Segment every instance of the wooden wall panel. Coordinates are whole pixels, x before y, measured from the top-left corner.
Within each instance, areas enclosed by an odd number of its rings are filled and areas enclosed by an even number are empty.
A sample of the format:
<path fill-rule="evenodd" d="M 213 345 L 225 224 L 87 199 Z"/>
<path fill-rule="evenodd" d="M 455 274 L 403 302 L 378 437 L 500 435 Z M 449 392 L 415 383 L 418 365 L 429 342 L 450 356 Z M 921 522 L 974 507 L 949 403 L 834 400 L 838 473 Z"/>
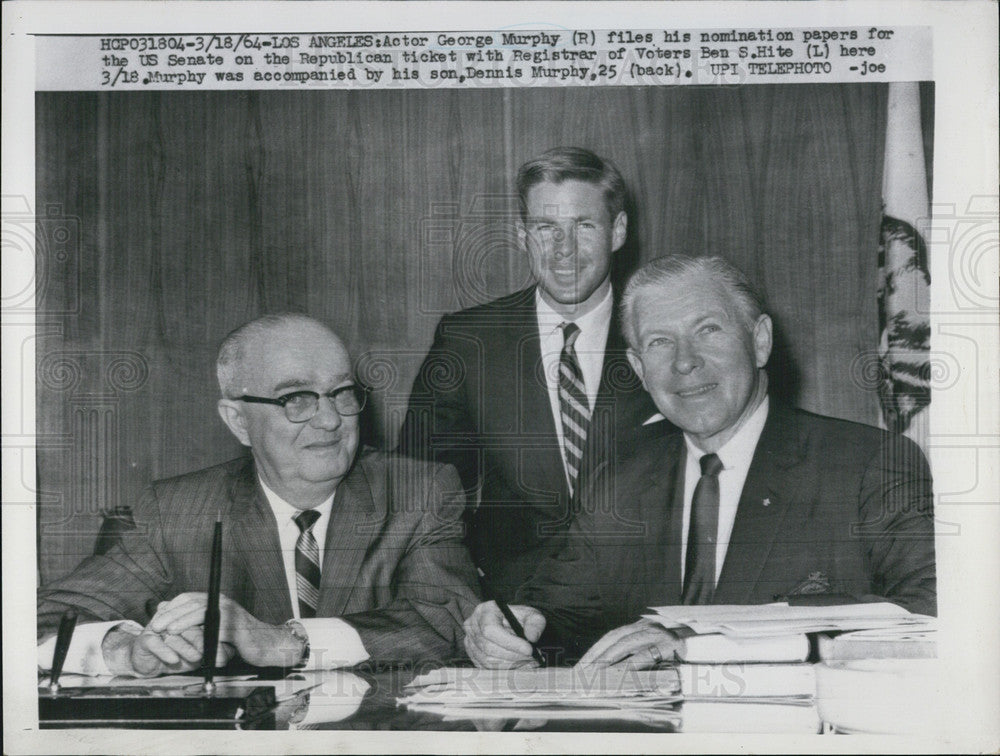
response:
<path fill-rule="evenodd" d="M 40 158 L 36 162 L 36 212 L 41 217 L 36 224 L 36 440 L 38 566 L 41 577 L 64 571 L 92 548 L 99 511 L 74 495 L 75 482 L 84 474 L 87 450 L 82 446 L 92 440 L 72 437 L 75 408 L 83 409 L 79 392 L 93 384 L 93 368 L 87 372 L 82 356 L 67 354 L 64 345 L 73 345 L 79 353 L 101 332 L 101 310 L 85 300 L 84 292 L 97 292 L 103 287 L 101 259 L 97 252 L 97 230 L 92 221 L 99 213 L 97 188 L 99 163 L 95 147 L 100 121 L 96 94 L 65 94 L 53 108 L 44 95 L 38 95 L 36 111 L 36 150 Z M 68 233 L 66 245 L 56 245 L 56 233 Z M 71 117 L 73 129 L 64 128 Z"/>
<path fill-rule="evenodd" d="M 851 383 L 850 362 L 877 339 L 874 284 L 885 101 L 884 86 L 793 86 L 734 88 L 526 88 L 514 90 L 312 91 L 93 94 L 43 93 L 37 99 L 37 207 L 57 203 L 79 223 L 79 246 L 67 259 L 39 259 L 38 429 L 51 439 L 38 447 L 41 574 L 48 579 L 69 570 L 91 547 L 101 508 L 130 503 L 150 479 L 181 473 L 231 458 L 241 450 L 215 415 L 214 354 L 219 340 L 233 327 L 266 311 L 303 310 L 331 322 L 359 359 L 361 376 L 377 387 L 368 440 L 392 447 L 412 380 L 441 314 L 516 290 L 529 282 L 526 261 L 515 246 L 513 173 L 521 162 L 556 144 L 581 144 L 613 158 L 631 188 L 630 239 L 618 258 L 626 266 L 669 252 L 726 254 L 763 284 L 798 375 L 802 406 L 855 420 L 875 421 L 876 397 Z"/>

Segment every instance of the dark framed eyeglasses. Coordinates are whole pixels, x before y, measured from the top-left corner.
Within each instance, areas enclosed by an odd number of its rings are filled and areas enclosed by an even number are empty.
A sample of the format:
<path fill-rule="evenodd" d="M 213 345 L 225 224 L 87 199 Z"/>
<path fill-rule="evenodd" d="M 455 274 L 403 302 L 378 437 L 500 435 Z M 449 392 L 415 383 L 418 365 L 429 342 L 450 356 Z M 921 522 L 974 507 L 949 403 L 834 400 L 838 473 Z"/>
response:
<path fill-rule="evenodd" d="M 353 383 L 323 394 L 306 390 L 292 392 L 276 398 L 261 397 L 248 395 L 236 397 L 237 401 L 274 405 L 282 407 L 288 420 L 294 423 L 301 423 L 309 421 L 317 414 L 319 407 L 319 400 L 322 395 L 328 399 L 340 416 L 352 416 L 360 414 L 366 405 L 368 391 L 364 388 Z"/>

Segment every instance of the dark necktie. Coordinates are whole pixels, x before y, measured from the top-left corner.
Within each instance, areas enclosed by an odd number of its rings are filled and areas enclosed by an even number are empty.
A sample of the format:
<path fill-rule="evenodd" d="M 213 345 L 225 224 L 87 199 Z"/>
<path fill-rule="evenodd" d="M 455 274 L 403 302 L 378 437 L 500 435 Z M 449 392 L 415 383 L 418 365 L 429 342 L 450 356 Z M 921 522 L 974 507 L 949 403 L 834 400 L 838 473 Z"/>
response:
<path fill-rule="evenodd" d="M 560 355 L 558 389 L 558 393 L 563 436 L 564 457 L 569 481 L 569 489 L 571 495 L 575 488 L 583 456 L 590 419 L 590 410 L 581 369 L 577 359 L 574 344 L 580 333 L 580 328 L 573 323 L 564 323 L 559 326 L 563 330 L 564 345 Z"/>
<path fill-rule="evenodd" d="M 681 602 L 686 605 L 711 603 L 714 594 L 716 575 L 716 549 L 718 537 L 718 521 L 720 501 L 718 474 L 724 467 L 716 453 L 703 455 L 699 460 L 702 474 L 695 488 L 692 500 L 685 566 L 684 582 Z"/>
<path fill-rule="evenodd" d="M 302 619 L 315 617 L 319 599 L 320 571 L 319 548 L 312 529 L 321 514 L 312 508 L 301 512 L 293 518 L 300 531 L 296 544 L 295 556 L 296 584 L 298 597 L 299 615 Z"/>

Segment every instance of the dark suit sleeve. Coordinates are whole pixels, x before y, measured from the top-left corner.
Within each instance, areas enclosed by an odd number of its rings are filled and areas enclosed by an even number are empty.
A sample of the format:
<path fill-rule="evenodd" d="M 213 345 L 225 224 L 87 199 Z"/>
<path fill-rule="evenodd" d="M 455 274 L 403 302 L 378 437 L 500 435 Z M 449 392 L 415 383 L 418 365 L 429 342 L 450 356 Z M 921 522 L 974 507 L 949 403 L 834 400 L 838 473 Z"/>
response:
<path fill-rule="evenodd" d="M 38 589 L 38 637 L 54 632 L 64 611 L 70 608 L 76 609 L 81 622 L 105 621 L 131 619 L 145 625 L 148 620 L 144 609 L 148 599 L 164 600 L 168 596 L 173 579 L 171 565 L 163 540 L 158 501 L 153 489 L 148 488 L 134 508 L 135 529 L 123 531 L 119 541 L 103 555 L 87 557 L 72 573 Z"/>
<path fill-rule="evenodd" d="M 903 436 L 889 437 L 866 469 L 861 485 L 858 533 L 863 539 L 871 576 L 871 586 L 874 596 L 896 603 L 914 612 L 936 615 L 936 583 L 932 479 L 925 457 L 917 446 Z"/>
<path fill-rule="evenodd" d="M 466 657 L 462 645 L 462 623 L 478 603 L 477 579 L 463 539 L 462 516 L 465 498 L 454 470 L 445 466 L 435 466 L 426 498 L 421 502 L 410 501 L 397 490 L 390 505 L 407 514 L 394 516 L 387 526 L 392 529 L 404 526 L 402 521 L 409 519 L 415 523 L 406 546 L 391 575 L 392 600 L 378 609 L 346 615 L 342 618 L 357 630 L 367 651 L 372 659 L 388 663 L 413 663 Z"/>
<path fill-rule="evenodd" d="M 478 432 L 467 395 L 469 372 L 478 368 L 469 364 L 468 350 L 460 340 L 447 334 L 454 323 L 450 316 L 445 316 L 437 327 L 433 343 L 414 381 L 405 418 L 401 428 L 397 448 L 398 453 L 417 459 L 430 460 L 451 465 L 458 471 L 464 489 L 470 493 L 478 487 L 479 473 L 476 450 L 470 447 Z"/>
<path fill-rule="evenodd" d="M 564 663 L 576 660 L 597 640 L 610 629 L 635 620 L 630 607 L 632 588 L 639 583 L 635 569 L 642 560 L 641 533 L 637 523 L 624 520 L 616 507 L 608 504 L 613 500 L 608 482 L 611 465 L 601 465 L 585 488 L 581 490 L 580 500 L 568 529 L 558 537 L 550 555 L 542 561 L 531 578 L 518 589 L 513 603 L 531 606 L 542 612 L 546 619 L 546 627 L 539 644 L 550 656 L 550 663 Z"/>
<path fill-rule="evenodd" d="M 542 561 L 533 577 L 519 588 L 513 603 L 531 606 L 539 610 L 546 619 L 546 626 L 538 645 L 546 650 L 546 654 L 555 654 L 554 663 L 566 663 L 579 657 L 600 634 L 594 630 L 600 624 L 601 608 L 601 589 L 590 567 L 595 563 L 595 549 L 586 534 L 584 525 L 578 523 L 579 518 L 575 518 L 569 530 L 561 536 L 555 553 Z"/>

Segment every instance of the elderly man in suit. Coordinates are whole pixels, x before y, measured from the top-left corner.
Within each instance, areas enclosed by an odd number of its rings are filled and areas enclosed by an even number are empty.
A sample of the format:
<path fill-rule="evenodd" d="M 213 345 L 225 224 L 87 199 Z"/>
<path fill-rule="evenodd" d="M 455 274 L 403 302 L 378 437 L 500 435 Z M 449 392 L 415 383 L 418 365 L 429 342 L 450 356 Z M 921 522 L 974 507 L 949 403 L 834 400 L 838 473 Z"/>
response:
<path fill-rule="evenodd" d="M 769 401 L 765 366 L 772 347 L 772 325 L 760 298 L 743 275 L 723 258 L 674 256 L 656 259 L 637 271 L 628 284 L 622 305 L 631 362 L 661 413 L 683 431 L 647 445 L 619 466 L 608 462 L 584 492 L 581 509 L 556 556 L 546 561 L 520 592 L 515 610 L 530 639 L 556 646 L 583 663 L 650 665 L 671 655 L 683 639 L 655 624 L 639 618 L 647 606 L 681 604 L 754 604 L 780 600 L 834 603 L 887 599 L 919 613 L 936 613 L 936 594 L 931 479 L 923 454 L 908 440 L 874 428 L 779 406 Z M 509 631 L 493 602 L 481 604 L 466 622 L 466 649 L 479 666 L 507 666 L 529 662 L 531 646 Z"/>
<path fill-rule="evenodd" d="M 253 665 L 328 667 L 352 665 L 370 659 L 381 662 L 412 662 L 461 656 L 461 622 L 476 604 L 475 575 L 461 536 L 464 495 L 455 471 L 446 466 L 358 451 L 359 418 L 366 396 L 354 383 L 348 351 L 330 328 L 301 314 L 262 317 L 233 331 L 220 346 L 217 368 L 222 397 L 217 405 L 223 421 L 250 453 L 249 457 L 153 484 L 135 507 L 134 524 L 107 553 L 86 559 L 73 573 L 40 589 L 38 598 L 39 634 L 51 633 L 64 610 L 74 608 L 85 623 L 78 628 L 66 670 L 146 676 L 191 669 L 200 663 L 211 537 L 217 516 L 223 523 L 221 661 L 235 653 Z M 53 646 L 51 638 L 39 646 L 40 665 L 47 665 Z"/>
<path fill-rule="evenodd" d="M 399 452 L 456 466 L 470 495 L 469 544 L 475 562 L 488 573 L 494 586 L 508 596 L 531 575 L 556 536 L 569 525 L 571 497 L 586 481 L 595 463 L 622 454 L 638 433 L 657 434 L 661 427 L 639 428 L 654 408 L 627 362 L 615 311 L 611 279 L 612 260 L 626 240 L 625 182 L 612 162 L 582 148 L 559 146 L 522 165 L 516 179 L 521 214 L 518 237 L 536 284 L 492 302 L 445 316 L 438 325 L 432 346 L 414 383 L 407 413 L 400 435 Z"/>

